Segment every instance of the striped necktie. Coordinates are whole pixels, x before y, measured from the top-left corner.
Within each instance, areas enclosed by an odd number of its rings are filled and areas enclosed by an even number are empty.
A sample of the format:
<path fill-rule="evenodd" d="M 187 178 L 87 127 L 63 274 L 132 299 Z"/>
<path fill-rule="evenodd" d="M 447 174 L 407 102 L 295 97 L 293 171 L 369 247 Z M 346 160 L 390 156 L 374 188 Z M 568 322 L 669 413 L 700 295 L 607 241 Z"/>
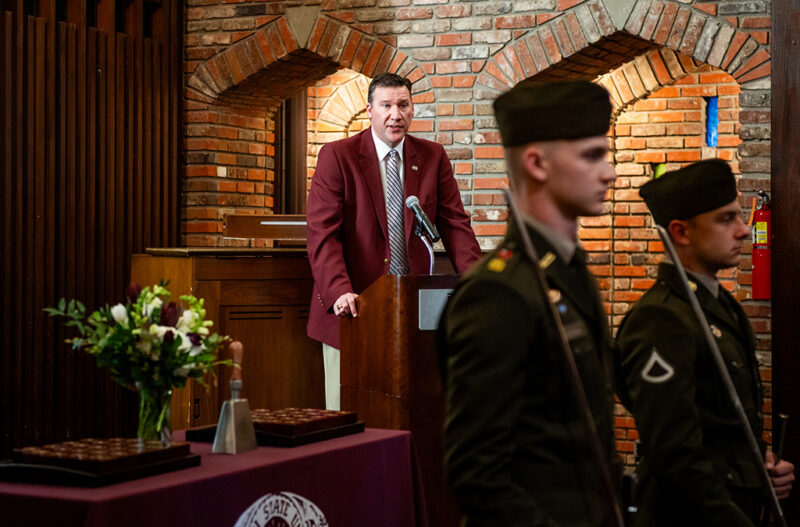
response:
<path fill-rule="evenodd" d="M 392 148 L 387 157 L 386 168 L 386 207 L 390 249 L 390 260 L 389 273 L 395 275 L 408 275 L 409 268 L 406 249 L 405 236 L 403 202 L 403 188 L 400 178 L 398 164 L 399 153 Z"/>

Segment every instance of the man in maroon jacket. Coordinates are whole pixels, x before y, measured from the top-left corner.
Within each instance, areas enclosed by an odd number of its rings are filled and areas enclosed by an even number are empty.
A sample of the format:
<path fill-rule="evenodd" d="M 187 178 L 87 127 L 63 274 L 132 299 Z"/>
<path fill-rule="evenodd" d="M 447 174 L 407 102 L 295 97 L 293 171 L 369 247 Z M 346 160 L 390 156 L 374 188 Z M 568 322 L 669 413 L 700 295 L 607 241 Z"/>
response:
<path fill-rule="evenodd" d="M 367 111 L 371 121 L 371 128 L 355 136 L 330 143 L 321 149 L 307 202 L 308 254 L 315 282 L 307 328 L 308 335 L 322 343 L 326 374 L 326 407 L 339 409 L 339 317 L 358 315 L 357 298 L 371 283 L 384 274 L 428 274 L 429 257 L 426 247 L 414 234 L 414 215 L 403 203 L 408 196 L 417 196 L 422 208 L 438 229 L 455 271 L 462 273 L 480 257 L 480 250 L 461 200 L 450 162 L 442 145 L 407 135 L 414 113 L 409 80 L 394 74 L 385 73 L 377 76 L 369 85 Z"/>

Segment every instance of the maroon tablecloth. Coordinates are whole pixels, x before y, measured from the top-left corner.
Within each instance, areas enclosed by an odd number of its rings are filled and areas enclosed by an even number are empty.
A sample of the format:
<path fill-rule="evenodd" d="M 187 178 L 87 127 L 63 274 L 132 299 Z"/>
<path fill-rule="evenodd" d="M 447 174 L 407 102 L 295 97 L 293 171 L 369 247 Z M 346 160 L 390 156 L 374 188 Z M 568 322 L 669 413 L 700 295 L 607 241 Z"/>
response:
<path fill-rule="evenodd" d="M 286 491 L 305 497 L 319 507 L 332 527 L 351 526 L 408 527 L 425 523 L 425 505 L 410 433 L 403 431 L 369 429 L 365 432 L 295 448 L 262 448 L 235 456 L 210 454 L 210 443 L 192 443 L 192 451 L 203 455 L 200 466 L 95 489 L 0 482 L 0 524 L 12 526 L 79 526 L 216 527 L 233 526 L 240 514 L 252 503 L 267 493 Z M 175 432 L 175 441 L 183 441 L 183 432 Z"/>

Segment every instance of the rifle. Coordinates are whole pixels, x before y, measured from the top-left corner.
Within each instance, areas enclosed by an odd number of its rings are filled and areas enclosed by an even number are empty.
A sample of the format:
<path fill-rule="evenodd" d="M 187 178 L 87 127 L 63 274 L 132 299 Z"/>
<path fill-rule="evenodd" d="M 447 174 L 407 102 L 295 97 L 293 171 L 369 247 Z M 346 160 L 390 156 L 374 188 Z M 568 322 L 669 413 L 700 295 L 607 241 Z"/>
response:
<path fill-rule="evenodd" d="M 623 517 L 618 503 L 600 439 L 599 439 L 583 384 L 578 371 L 565 329 L 556 305 L 548 295 L 549 288 L 537 254 L 515 202 L 509 190 L 505 187 L 503 191 L 513 219 L 520 233 L 526 255 L 532 262 L 536 271 L 536 283 L 541 291 L 554 326 L 557 331 L 573 397 L 577 403 L 581 414 L 581 420 L 591 447 L 591 453 L 603 488 L 603 492 L 609 511 L 617 527 L 624 527 Z"/>
<path fill-rule="evenodd" d="M 756 465 L 760 468 L 759 475 L 764 491 L 767 495 L 771 514 L 776 526 L 787 527 L 787 523 L 773 487 L 756 439 L 750 425 L 742 404 L 715 339 L 711 332 L 709 324 L 695 295 L 691 289 L 686 273 L 667 231 L 660 225 L 655 226 L 667 252 L 677 269 L 691 306 L 704 334 L 713 359 L 728 395 L 736 411 L 738 420 L 747 441 L 750 453 Z"/>
<path fill-rule="evenodd" d="M 785 437 L 788 425 L 788 421 L 789 415 L 782 413 L 773 414 L 773 423 L 772 446 L 775 459 L 774 461 L 776 465 L 781 460 L 783 453 L 783 449 L 785 442 Z M 764 509 L 762 513 L 761 523 L 763 527 L 770 527 L 774 525 L 772 513 L 770 509 Z"/>

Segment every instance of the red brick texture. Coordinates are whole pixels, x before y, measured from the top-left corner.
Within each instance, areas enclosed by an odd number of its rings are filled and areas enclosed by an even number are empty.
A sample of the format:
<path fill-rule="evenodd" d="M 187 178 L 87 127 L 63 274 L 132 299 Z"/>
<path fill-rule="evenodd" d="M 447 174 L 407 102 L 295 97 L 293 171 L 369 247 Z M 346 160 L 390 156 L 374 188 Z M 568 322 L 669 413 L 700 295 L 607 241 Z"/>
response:
<path fill-rule="evenodd" d="M 590 253 L 590 266 L 598 278 L 612 323 L 616 326 L 628 308 L 651 284 L 662 249 L 637 191 L 660 162 L 670 168 L 715 155 L 730 160 L 737 174 L 746 215 L 757 190 L 770 188 L 770 3 L 675 0 L 637 0 L 622 21 L 614 19 L 604 0 L 536 0 L 517 2 L 434 0 L 318 0 L 306 2 L 242 0 L 187 0 L 185 122 L 182 232 L 187 245 L 227 245 L 244 242 L 222 238 L 222 218 L 225 213 L 268 213 L 272 211 L 274 181 L 281 177 L 275 165 L 276 105 L 303 88 L 308 96 L 308 177 L 312 177 L 320 146 L 367 127 L 365 112 L 366 83 L 378 72 L 393 71 L 412 79 L 416 116 L 413 133 L 445 145 L 482 247 L 492 248 L 504 233 L 507 214 L 500 190 L 507 182 L 502 148 L 490 105 L 497 95 L 522 79 L 549 80 L 589 77 L 609 89 L 616 109 L 610 135 L 618 179 L 608 198 L 608 216 L 583 219 L 578 235 Z M 763 379 L 770 383 L 770 304 L 750 300 L 750 260 L 744 257 L 739 269 L 723 273 L 723 283 L 741 299 L 757 330 Z M 716 148 L 705 146 L 705 97 L 719 97 L 719 142 Z M 620 452 L 628 458 L 637 435 L 631 419 L 619 409 L 617 434 Z M 296 23 L 296 10 L 303 9 L 303 24 Z"/>

